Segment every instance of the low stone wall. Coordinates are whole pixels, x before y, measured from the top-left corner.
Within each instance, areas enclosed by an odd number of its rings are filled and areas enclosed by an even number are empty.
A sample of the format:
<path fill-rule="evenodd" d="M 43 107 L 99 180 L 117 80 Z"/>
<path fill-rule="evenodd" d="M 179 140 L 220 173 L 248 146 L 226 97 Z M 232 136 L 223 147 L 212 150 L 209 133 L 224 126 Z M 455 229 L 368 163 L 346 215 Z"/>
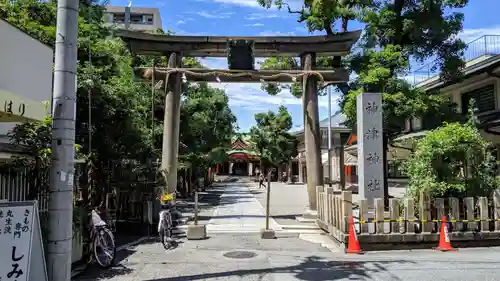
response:
<path fill-rule="evenodd" d="M 326 188 L 317 186 L 318 214 L 317 224 L 331 235 L 331 237 L 343 247 L 347 246 L 349 231 L 349 218 L 353 215 L 358 238 L 363 251 L 377 250 L 431 248 L 437 246 L 443 216 L 447 216 L 447 224 L 452 246 L 459 247 L 500 246 L 500 190 L 495 191 L 490 198 L 485 197 L 447 198 L 436 198 L 431 200 L 427 194 L 421 192 L 418 207 L 412 198 L 390 199 L 388 211 L 385 209 L 383 199 L 375 199 L 370 205 L 366 199 L 353 203 L 351 191 L 335 192 L 333 188 Z M 418 218 L 414 213 L 418 209 Z"/>

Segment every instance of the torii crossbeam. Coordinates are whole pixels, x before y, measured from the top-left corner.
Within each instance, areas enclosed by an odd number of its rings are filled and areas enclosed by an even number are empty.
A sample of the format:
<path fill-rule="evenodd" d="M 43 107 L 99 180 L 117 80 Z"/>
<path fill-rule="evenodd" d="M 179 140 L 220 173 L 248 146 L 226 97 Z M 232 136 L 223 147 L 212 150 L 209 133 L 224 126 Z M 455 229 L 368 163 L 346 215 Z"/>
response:
<path fill-rule="evenodd" d="M 117 33 L 127 44 L 131 52 L 138 55 L 169 56 L 168 68 L 136 68 L 134 72 L 138 78 L 149 81 L 153 79 L 166 79 L 166 89 L 162 154 L 162 169 L 166 170 L 168 175 L 167 184 L 169 191 L 174 191 L 177 185 L 180 103 L 182 78 L 193 81 L 220 82 L 301 82 L 303 87 L 304 128 L 306 153 L 307 183 L 309 202 L 309 208 L 313 211 L 317 209 L 316 186 L 323 186 L 323 173 L 320 150 L 320 137 L 317 90 L 318 80 L 327 83 L 342 83 L 348 81 L 348 73 L 340 67 L 333 69 L 316 69 L 316 56 L 344 56 L 348 54 L 353 45 L 360 38 L 361 30 L 326 36 L 279 36 L 275 37 L 253 36 L 247 37 L 233 36 L 179 36 L 163 35 L 127 30 L 122 30 Z M 288 56 L 301 58 L 301 70 L 228 70 L 188 69 L 182 68 L 182 57 L 228 57 L 228 41 L 241 40 L 252 43 L 254 57 Z"/>

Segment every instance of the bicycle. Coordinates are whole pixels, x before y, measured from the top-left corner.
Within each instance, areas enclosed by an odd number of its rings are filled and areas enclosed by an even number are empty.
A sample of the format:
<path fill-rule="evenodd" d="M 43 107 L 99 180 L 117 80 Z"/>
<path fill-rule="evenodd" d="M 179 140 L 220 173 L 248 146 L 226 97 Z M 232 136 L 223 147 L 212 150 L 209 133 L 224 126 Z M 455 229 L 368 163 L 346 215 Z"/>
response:
<path fill-rule="evenodd" d="M 176 241 L 172 237 L 174 225 L 172 216 L 172 212 L 175 208 L 175 194 L 173 193 L 164 195 L 160 198 L 162 209 L 159 214 L 158 232 L 160 237 L 160 240 L 165 250 L 169 250 L 177 245 Z"/>
<path fill-rule="evenodd" d="M 114 263 L 116 256 L 116 246 L 114 236 L 107 224 L 101 217 L 96 210 L 92 210 L 91 215 L 90 226 L 89 224 L 90 232 L 90 237 L 92 245 L 91 249 L 93 254 L 93 257 L 100 267 L 105 268 L 111 267 Z"/>

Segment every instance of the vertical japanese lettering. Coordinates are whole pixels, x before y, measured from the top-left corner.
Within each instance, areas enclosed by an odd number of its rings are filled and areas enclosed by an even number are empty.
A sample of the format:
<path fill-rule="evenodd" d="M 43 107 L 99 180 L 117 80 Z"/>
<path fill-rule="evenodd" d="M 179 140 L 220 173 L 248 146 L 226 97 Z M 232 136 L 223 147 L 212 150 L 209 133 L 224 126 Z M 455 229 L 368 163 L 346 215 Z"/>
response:
<path fill-rule="evenodd" d="M 365 159 L 369 162 L 367 163 L 371 165 L 373 164 L 377 164 L 380 163 L 380 158 L 377 154 L 376 152 L 370 152 L 369 154 L 368 152 L 368 157 Z"/>
<path fill-rule="evenodd" d="M 10 210 L 7 210 L 5 222 L 3 233 L 6 234 L 12 234 L 12 227 L 13 223 L 12 220 L 14 216 L 12 210 L 8 209 Z"/>
<path fill-rule="evenodd" d="M 7 274 L 7 278 L 12 279 L 12 278 L 16 279 L 23 275 L 25 273 L 18 267 L 20 267 L 18 262 L 22 260 L 24 258 L 24 254 L 16 254 L 16 246 L 12 246 L 12 251 L 11 255 L 12 263 L 12 270 L 8 273 Z"/>
<path fill-rule="evenodd" d="M 365 110 L 368 114 L 372 115 L 376 113 L 378 111 L 379 107 L 375 102 L 368 102 L 366 108 L 365 106 Z"/>
<path fill-rule="evenodd" d="M 368 183 L 368 189 L 370 192 L 377 191 L 381 189 L 381 181 L 376 179 L 370 179 Z"/>
<path fill-rule="evenodd" d="M 376 129 L 373 125 L 373 128 L 368 129 L 366 133 L 364 133 L 364 139 L 367 140 L 374 140 L 379 138 L 380 133 L 378 129 Z"/>
<path fill-rule="evenodd" d="M 30 212 L 27 208 L 24 213 L 25 219 L 24 217 L 23 224 L 22 229 L 21 227 L 22 232 L 28 232 L 29 230 L 29 226 L 30 220 L 29 222 L 28 217 L 30 213 Z"/>

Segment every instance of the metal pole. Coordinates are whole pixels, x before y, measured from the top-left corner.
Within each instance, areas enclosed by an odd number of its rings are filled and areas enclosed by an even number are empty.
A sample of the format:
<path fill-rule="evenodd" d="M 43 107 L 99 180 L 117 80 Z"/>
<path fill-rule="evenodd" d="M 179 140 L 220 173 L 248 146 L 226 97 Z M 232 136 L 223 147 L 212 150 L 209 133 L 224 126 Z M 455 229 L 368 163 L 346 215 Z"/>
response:
<path fill-rule="evenodd" d="M 78 29 L 78 22 L 79 0 L 58 0 L 57 5 L 57 18 L 55 52 L 53 103 L 52 148 L 52 156 L 49 192 L 50 196 L 48 205 L 49 219 L 47 246 L 47 263 L 48 279 L 52 281 L 70 281 L 71 277 L 72 224 L 73 206 L 73 188 L 75 129 L 76 97 L 77 47 Z"/>
<path fill-rule="evenodd" d="M 155 147 L 154 144 L 155 132 L 154 128 L 155 122 L 155 93 L 156 89 L 155 80 L 155 65 L 156 67 L 155 59 L 153 59 L 153 63 L 152 67 L 153 71 L 152 75 L 151 94 L 151 100 L 152 98 L 151 105 L 151 117 L 152 135 L 151 133 L 152 141 L 152 153 L 153 157 L 155 155 L 154 152 Z"/>
<path fill-rule="evenodd" d="M 92 150 L 92 116 L 91 118 L 92 112 L 92 104 L 91 89 L 93 85 L 93 81 L 91 80 L 89 81 L 88 82 L 88 145 L 89 157 L 91 156 Z M 90 66 L 92 71 L 91 72 L 93 75 L 92 64 L 92 55 L 91 51 L 90 42 L 88 47 L 89 49 L 89 58 Z"/>
<path fill-rule="evenodd" d="M 332 140 L 332 133 L 331 135 L 332 126 L 331 122 L 332 122 L 331 95 L 331 86 L 327 86 L 328 98 L 328 112 L 329 116 L 328 121 L 329 119 L 328 126 L 328 163 L 328 177 L 329 181 L 328 183 L 331 188 L 332 185 L 332 170 L 331 165 L 332 161 L 331 160 Z"/>
<path fill-rule="evenodd" d="M 124 22 L 125 29 L 129 29 L 130 25 L 130 10 L 131 2 L 129 2 L 129 6 L 125 7 L 125 18 L 124 16 L 125 24 Z"/>
<path fill-rule="evenodd" d="M 272 169 L 270 169 L 268 173 L 267 180 L 267 186 L 266 205 L 266 225 L 265 229 L 268 230 L 269 230 L 270 218 L 270 195 L 271 181 L 271 177 Z"/>
<path fill-rule="evenodd" d="M 194 224 L 197 225 L 198 225 L 198 193 L 199 192 L 195 191 L 195 199 L 194 197 L 195 202 L 194 219 Z"/>

